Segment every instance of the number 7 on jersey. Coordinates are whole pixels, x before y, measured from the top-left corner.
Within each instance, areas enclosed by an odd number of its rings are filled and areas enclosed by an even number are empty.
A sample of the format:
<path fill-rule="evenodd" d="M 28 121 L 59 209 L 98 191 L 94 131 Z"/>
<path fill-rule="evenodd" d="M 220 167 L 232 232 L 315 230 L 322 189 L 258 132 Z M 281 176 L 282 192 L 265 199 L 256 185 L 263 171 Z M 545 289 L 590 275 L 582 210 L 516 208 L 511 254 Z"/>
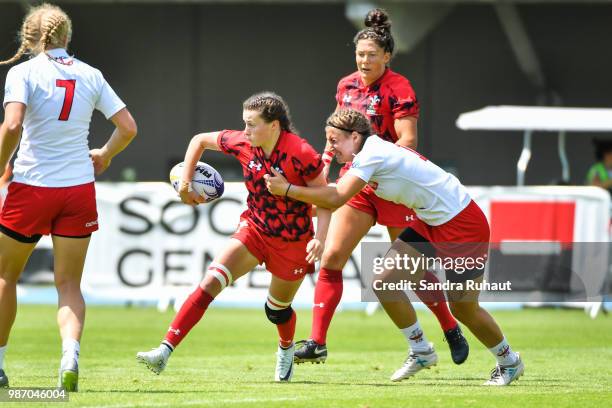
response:
<path fill-rule="evenodd" d="M 56 86 L 59 87 L 65 88 L 65 93 L 63 105 L 58 120 L 63 121 L 68 121 L 72 107 L 73 102 L 76 83 L 75 79 L 68 80 L 64 80 L 56 79 Z"/>

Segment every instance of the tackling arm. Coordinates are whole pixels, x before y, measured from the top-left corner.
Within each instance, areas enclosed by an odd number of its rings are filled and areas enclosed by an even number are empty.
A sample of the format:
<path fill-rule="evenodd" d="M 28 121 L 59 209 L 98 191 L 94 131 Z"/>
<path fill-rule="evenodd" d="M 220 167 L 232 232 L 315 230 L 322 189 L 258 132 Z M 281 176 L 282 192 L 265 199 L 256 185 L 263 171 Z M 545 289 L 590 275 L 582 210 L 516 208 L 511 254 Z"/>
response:
<path fill-rule="evenodd" d="M 293 199 L 313 204 L 319 207 L 334 209 L 340 207 L 361 190 L 367 183 L 354 175 L 346 174 L 341 178 L 336 186 L 305 187 L 292 185 L 276 170 L 272 169 L 274 177 L 266 175 L 266 181 L 268 189 L 273 195 L 284 195 Z"/>

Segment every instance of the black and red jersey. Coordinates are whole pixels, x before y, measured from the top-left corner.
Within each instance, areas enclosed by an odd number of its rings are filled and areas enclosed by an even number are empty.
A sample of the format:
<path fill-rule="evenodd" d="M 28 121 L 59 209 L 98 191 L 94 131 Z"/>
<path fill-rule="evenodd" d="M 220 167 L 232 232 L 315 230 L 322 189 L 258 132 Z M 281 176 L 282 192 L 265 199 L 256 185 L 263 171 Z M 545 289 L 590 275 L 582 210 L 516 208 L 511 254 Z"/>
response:
<path fill-rule="evenodd" d="M 336 96 L 338 107 L 354 109 L 366 115 L 370 121 L 374 133 L 384 140 L 394 143 L 399 139 L 394 127 L 394 120 L 406 116 L 412 116 L 418 118 L 419 112 L 419 104 L 409 80 L 387 68 L 382 76 L 376 81 L 368 86 L 364 84 L 358 71 L 351 74 L 341 79 L 338 84 Z"/>
<path fill-rule="evenodd" d="M 244 181 L 248 191 L 247 203 L 248 209 L 240 216 L 249 218 L 262 233 L 288 241 L 310 240 L 314 235 L 311 214 L 311 205 L 292 199 L 273 195 L 267 190 L 264 175 L 268 174 L 272 175 L 271 168 L 275 168 L 285 176 L 289 183 L 300 186 L 307 186 L 306 182 L 312 180 L 318 176 L 323 168 L 321 157 L 305 140 L 296 135 L 286 131 L 282 132 L 270 157 L 266 158 L 263 149 L 259 147 L 253 147 L 246 138 L 243 131 L 225 130 L 220 133 L 217 142 L 222 152 L 235 156 L 241 164 L 243 169 Z"/>

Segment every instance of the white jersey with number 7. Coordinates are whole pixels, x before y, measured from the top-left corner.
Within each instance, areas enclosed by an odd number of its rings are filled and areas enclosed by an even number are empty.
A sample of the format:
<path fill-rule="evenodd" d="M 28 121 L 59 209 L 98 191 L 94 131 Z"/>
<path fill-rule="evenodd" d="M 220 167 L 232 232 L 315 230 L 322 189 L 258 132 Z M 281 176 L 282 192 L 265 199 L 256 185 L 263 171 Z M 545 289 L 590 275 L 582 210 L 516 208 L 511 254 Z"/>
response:
<path fill-rule="evenodd" d="M 67 187 L 93 182 L 94 178 L 93 166 L 89 157 L 88 134 L 91 119 L 94 109 L 99 110 L 108 119 L 126 106 L 108 84 L 100 71 L 68 55 L 65 49 L 52 49 L 11 68 L 7 75 L 3 107 L 9 102 L 19 102 L 27 105 L 19 151 L 14 164 L 14 181 L 34 186 L 51 187 Z"/>

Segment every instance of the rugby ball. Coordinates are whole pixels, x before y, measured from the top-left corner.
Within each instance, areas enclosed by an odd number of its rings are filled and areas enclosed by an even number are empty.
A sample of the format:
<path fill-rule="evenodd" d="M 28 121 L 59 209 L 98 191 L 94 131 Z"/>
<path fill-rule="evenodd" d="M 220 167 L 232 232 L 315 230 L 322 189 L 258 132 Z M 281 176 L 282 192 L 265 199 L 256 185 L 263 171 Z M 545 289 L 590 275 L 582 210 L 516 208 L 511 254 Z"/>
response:
<path fill-rule="evenodd" d="M 206 202 L 210 202 L 221 197 L 224 191 L 224 182 L 220 174 L 211 166 L 202 162 L 198 162 L 195 168 L 194 175 L 192 179 L 192 190 L 204 198 Z M 170 182 L 174 189 L 178 192 L 184 166 L 184 161 L 174 166 L 170 172 Z"/>

